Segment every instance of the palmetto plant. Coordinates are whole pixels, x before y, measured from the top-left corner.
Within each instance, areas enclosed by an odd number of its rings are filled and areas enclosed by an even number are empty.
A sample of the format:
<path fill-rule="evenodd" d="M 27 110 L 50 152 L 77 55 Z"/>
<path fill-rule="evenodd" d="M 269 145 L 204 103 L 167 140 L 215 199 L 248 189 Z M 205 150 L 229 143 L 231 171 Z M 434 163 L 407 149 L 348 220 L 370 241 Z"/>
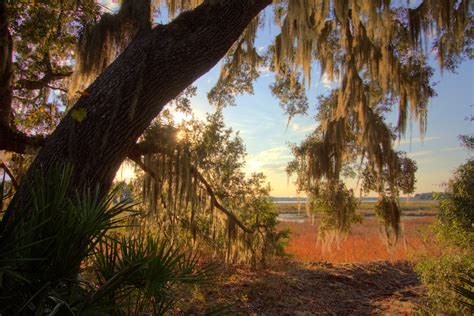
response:
<path fill-rule="evenodd" d="M 135 314 L 146 311 L 155 314 L 162 314 L 175 304 L 176 297 L 175 292 L 179 284 L 199 283 L 208 280 L 211 264 L 197 271 L 197 256 L 192 254 L 185 254 L 172 247 L 162 240 L 158 240 L 150 235 L 145 236 L 113 238 L 104 239 L 98 246 L 93 257 L 94 272 L 96 280 L 93 284 L 98 287 L 87 297 L 83 309 L 89 312 L 112 307 L 120 309 L 123 314 Z"/>
<path fill-rule="evenodd" d="M 107 313 L 126 314 L 148 311 L 154 314 L 162 314 L 173 305 L 173 287 L 179 283 L 190 283 L 202 281 L 207 275 L 208 269 L 204 268 L 197 272 L 197 260 L 195 256 L 182 254 L 163 240 L 156 240 L 149 236 L 119 236 L 113 231 L 126 225 L 127 217 L 131 214 L 133 204 L 126 201 L 113 204 L 115 192 L 111 192 L 106 198 L 100 199 L 97 191 L 82 192 L 71 198 L 70 190 L 71 166 L 53 168 L 44 178 L 35 177 L 30 186 L 32 197 L 28 211 L 17 217 L 13 216 L 13 224 L 0 233 L 0 315 L 30 314 L 71 315 L 86 315 Z M 91 267 L 95 276 L 94 280 L 81 280 L 81 274 L 86 260 L 93 263 Z"/>
<path fill-rule="evenodd" d="M 466 312 L 470 313 L 474 312 L 474 275 L 466 273 L 460 278 L 460 283 L 453 286 L 455 291 L 460 297 L 459 302 L 466 307 Z"/>

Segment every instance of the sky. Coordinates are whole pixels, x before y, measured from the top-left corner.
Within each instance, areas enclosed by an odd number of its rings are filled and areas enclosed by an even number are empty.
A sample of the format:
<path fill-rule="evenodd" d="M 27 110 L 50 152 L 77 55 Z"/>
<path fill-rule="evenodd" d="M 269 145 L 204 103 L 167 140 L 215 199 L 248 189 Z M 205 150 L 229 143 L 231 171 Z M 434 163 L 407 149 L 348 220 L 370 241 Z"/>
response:
<path fill-rule="evenodd" d="M 288 179 L 285 170 L 287 164 L 292 158 L 288 144 L 301 142 L 317 125 L 314 119 L 316 112 L 316 97 L 327 92 L 334 84 L 322 77 L 315 63 L 312 75 L 313 80 L 308 92 L 310 107 L 307 116 L 296 116 L 288 125 L 288 118 L 280 107 L 278 100 L 271 95 L 269 86 L 274 80 L 273 74 L 263 69 L 261 77 L 254 83 L 255 95 L 243 95 L 236 98 L 237 106 L 225 108 L 223 112 L 226 125 L 235 131 L 239 131 L 248 151 L 246 167 L 247 174 L 254 172 L 263 172 L 272 186 L 271 196 L 280 197 L 298 196 L 292 178 Z M 433 80 L 437 83 L 435 89 L 438 95 L 430 100 L 428 114 L 428 128 L 423 138 L 419 133 L 417 123 L 413 122 L 411 130 L 407 130 L 406 137 L 396 143 L 396 149 L 406 151 L 410 157 L 416 161 L 418 166 L 416 193 L 438 191 L 443 191 L 443 185 L 450 177 L 453 170 L 473 155 L 460 146 L 458 135 L 474 133 L 474 123 L 466 120 L 467 116 L 474 115 L 474 61 L 465 61 L 459 68 L 456 74 L 445 72 L 442 76 L 438 69 Z M 194 84 L 198 89 L 198 95 L 192 99 L 192 109 L 198 118 L 204 119 L 206 113 L 215 111 L 207 99 L 207 93 L 217 81 L 220 69 L 220 62 L 214 68 L 197 80 Z M 279 30 L 275 27 L 269 27 L 267 22 L 267 27 L 258 33 L 257 46 L 258 50 L 263 52 Z M 347 179 L 346 184 L 357 192 L 356 179 Z M 437 62 L 430 62 L 437 69 Z"/>
<path fill-rule="evenodd" d="M 293 183 L 294 179 L 288 179 L 284 168 L 292 158 L 288 144 L 301 142 L 318 125 L 314 118 L 316 111 L 316 95 L 329 91 L 329 84 L 317 79 L 309 95 L 311 106 L 307 116 L 294 117 L 288 126 L 288 118 L 280 107 L 277 99 L 272 96 L 269 87 L 273 80 L 273 74 L 264 74 L 255 84 L 255 95 L 237 96 L 237 106 L 225 108 L 223 112 L 226 125 L 240 132 L 248 152 L 246 168 L 247 173 L 256 172 L 264 172 L 272 186 L 272 196 L 297 196 L 296 189 Z M 415 160 L 418 166 L 416 192 L 443 191 L 442 184 L 448 180 L 452 171 L 472 155 L 460 146 L 458 135 L 474 133 L 474 124 L 464 119 L 469 115 L 474 114 L 474 62 L 464 62 L 456 74 L 446 73 L 441 77 L 438 72 L 435 79 L 438 83 L 436 87 L 437 97 L 432 98 L 429 104 L 428 119 L 428 128 L 423 138 L 419 135 L 417 122 L 406 132 L 406 137 L 396 142 L 396 148 L 407 152 L 409 157 Z M 192 99 L 192 108 L 198 117 L 204 118 L 206 113 L 214 110 L 207 100 L 207 93 L 217 81 L 220 67 L 219 65 L 195 82 L 198 89 L 198 95 Z M 348 187 L 356 189 L 356 180 L 347 180 Z"/>

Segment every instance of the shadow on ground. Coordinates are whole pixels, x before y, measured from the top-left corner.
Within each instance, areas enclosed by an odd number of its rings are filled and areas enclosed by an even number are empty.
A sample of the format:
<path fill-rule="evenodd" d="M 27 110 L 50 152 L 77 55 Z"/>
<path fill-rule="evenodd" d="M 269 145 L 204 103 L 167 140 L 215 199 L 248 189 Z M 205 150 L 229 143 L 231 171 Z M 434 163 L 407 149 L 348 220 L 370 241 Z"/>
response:
<path fill-rule="evenodd" d="M 237 270 L 218 281 L 215 286 L 201 291 L 200 304 L 196 304 L 185 312 L 199 314 L 211 306 L 223 306 L 228 305 L 227 312 L 231 314 L 262 315 L 309 315 L 326 314 L 349 315 L 386 314 L 408 314 L 415 306 L 421 290 L 419 281 L 410 264 L 406 262 L 391 263 L 387 262 L 373 262 L 365 264 L 344 264 L 334 265 L 326 263 L 314 263 L 304 266 L 290 261 L 277 268 L 254 272 Z"/>

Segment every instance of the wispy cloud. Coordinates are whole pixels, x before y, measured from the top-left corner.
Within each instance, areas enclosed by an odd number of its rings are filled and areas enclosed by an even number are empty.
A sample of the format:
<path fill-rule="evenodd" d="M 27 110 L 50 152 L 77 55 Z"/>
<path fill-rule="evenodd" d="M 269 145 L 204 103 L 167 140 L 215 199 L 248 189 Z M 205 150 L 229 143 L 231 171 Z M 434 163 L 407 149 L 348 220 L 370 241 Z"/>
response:
<path fill-rule="evenodd" d="M 326 73 L 322 75 L 321 81 L 324 86 L 324 87 L 328 88 L 332 88 L 335 84 L 335 82 L 334 81 L 329 79 L 329 77 Z"/>
<path fill-rule="evenodd" d="M 291 126 L 291 127 L 293 131 L 297 131 L 301 129 L 301 126 L 300 125 L 296 123 L 292 123 Z"/>
<path fill-rule="evenodd" d="M 424 143 L 436 140 L 440 140 L 442 138 L 440 137 L 425 137 L 423 138 L 419 137 L 416 137 L 412 138 L 405 138 L 395 143 L 395 145 L 399 145 L 412 144 Z"/>
<path fill-rule="evenodd" d="M 266 65 L 260 65 L 258 68 L 259 73 L 260 71 L 260 76 L 263 77 L 267 77 L 271 75 L 272 73 L 270 69 L 271 68 Z"/>
<path fill-rule="evenodd" d="M 111 10 L 115 12 L 119 9 L 120 5 L 119 1 L 117 0 L 100 0 L 99 3 L 102 7 L 104 10 L 108 11 L 109 14 Z"/>
<path fill-rule="evenodd" d="M 290 149 L 288 147 L 284 146 L 278 146 L 262 151 L 253 157 L 253 159 L 257 159 L 263 161 L 273 161 L 278 160 L 287 159 L 291 157 Z"/>
<path fill-rule="evenodd" d="M 249 155 L 247 159 L 247 171 L 252 172 L 269 171 L 269 170 L 282 172 L 285 170 L 287 162 L 292 158 L 289 147 L 284 146 L 278 146 L 262 151 L 255 155 Z"/>
<path fill-rule="evenodd" d="M 417 151 L 408 153 L 407 155 L 411 157 L 411 158 L 427 156 L 428 155 L 432 155 L 433 153 L 433 151 L 429 150 L 423 150 L 421 151 Z"/>
<path fill-rule="evenodd" d="M 465 150 L 465 149 L 459 146 L 457 147 L 450 147 L 442 148 L 441 151 L 446 152 L 452 152 Z"/>
<path fill-rule="evenodd" d="M 311 125 L 303 126 L 297 123 L 291 123 L 290 126 L 291 128 L 294 132 L 303 133 L 311 132 L 315 130 L 315 126 L 313 125 Z"/>
<path fill-rule="evenodd" d="M 332 81 L 326 73 L 321 76 L 320 80 L 317 81 L 314 86 L 317 88 L 318 86 L 322 85 L 324 88 L 329 89 L 335 88 L 339 83 L 339 80 L 336 78 L 335 77 Z"/>

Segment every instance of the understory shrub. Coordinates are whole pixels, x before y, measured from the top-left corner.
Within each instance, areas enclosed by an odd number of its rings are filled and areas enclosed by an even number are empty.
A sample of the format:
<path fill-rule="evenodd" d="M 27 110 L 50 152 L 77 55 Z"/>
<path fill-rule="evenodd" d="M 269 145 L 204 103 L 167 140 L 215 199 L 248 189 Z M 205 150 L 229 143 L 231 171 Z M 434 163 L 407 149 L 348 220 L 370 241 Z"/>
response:
<path fill-rule="evenodd" d="M 449 181 L 446 194 L 438 196 L 440 203 L 439 215 L 434 227 L 436 235 L 436 241 L 441 249 L 442 256 L 436 257 L 426 255 L 421 257 L 416 266 L 416 270 L 427 289 L 426 310 L 430 312 L 448 314 L 461 314 L 471 315 L 474 310 L 474 189 L 474 160 L 470 160 L 465 164 L 460 166 L 455 172 L 453 178 Z"/>
<path fill-rule="evenodd" d="M 210 265 L 200 266 L 196 255 L 185 253 L 165 240 L 142 234 L 119 234 L 120 229 L 126 226 L 133 206 L 129 201 L 113 202 L 117 192 L 113 191 L 103 199 L 99 198 L 99 191 L 81 192 L 70 198 L 72 167 L 56 167 L 44 177 L 37 175 L 30 185 L 31 199 L 29 207 L 21 210 L 9 209 L 13 214 L 0 233 L 0 315 L 102 315 L 112 313 L 116 315 L 136 315 L 144 313 L 160 315 L 171 309 L 176 301 L 176 292 L 182 284 L 200 284 L 209 278 Z"/>

